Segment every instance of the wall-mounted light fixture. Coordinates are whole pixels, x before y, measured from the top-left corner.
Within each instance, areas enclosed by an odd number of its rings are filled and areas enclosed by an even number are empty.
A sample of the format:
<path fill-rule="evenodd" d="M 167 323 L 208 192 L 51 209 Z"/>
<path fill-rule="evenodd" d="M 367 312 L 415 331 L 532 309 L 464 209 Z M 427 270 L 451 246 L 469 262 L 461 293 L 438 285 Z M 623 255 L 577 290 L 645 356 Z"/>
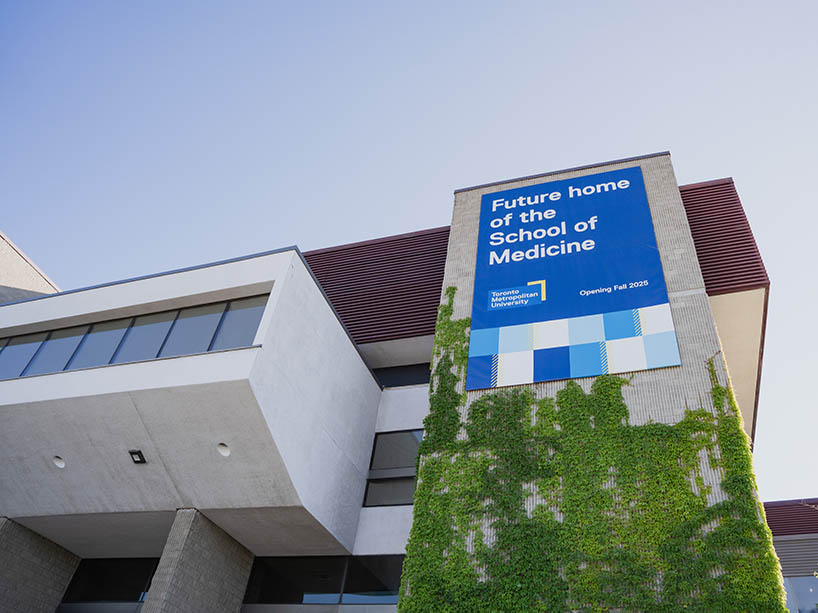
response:
<path fill-rule="evenodd" d="M 141 450 L 136 449 L 134 450 L 129 450 L 129 455 L 130 453 L 131 458 L 135 464 L 146 464 L 146 458 Z"/>

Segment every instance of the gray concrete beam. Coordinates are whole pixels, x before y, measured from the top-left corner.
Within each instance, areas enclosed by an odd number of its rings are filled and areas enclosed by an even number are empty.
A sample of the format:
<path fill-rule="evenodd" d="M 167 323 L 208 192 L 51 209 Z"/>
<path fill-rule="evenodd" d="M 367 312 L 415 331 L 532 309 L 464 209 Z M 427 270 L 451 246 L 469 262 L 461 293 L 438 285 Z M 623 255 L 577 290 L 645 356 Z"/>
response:
<path fill-rule="evenodd" d="M 180 509 L 177 513 L 141 613 L 163 613 L 167 612 L 186 613 L 240 611 L 254 555 L 195 509 Z"/>
<path fill-rule="evenodd" d="M 13 611 L 17 613 L 34 613 L 45 612 L 52 613 L 58 605 L 80 561 L 79 557 L 25 527 L 6 518 L 0 516 L 0 611 Z"/>

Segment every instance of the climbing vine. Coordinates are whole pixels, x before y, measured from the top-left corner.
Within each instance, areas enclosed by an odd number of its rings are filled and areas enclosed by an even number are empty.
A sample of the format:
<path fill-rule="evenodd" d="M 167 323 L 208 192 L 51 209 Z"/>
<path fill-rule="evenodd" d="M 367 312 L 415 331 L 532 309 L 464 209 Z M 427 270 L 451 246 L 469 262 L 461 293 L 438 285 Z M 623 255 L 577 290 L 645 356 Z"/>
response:
<path fill-rule="evenodd" d="M 457 390 L 467 362 L 469 319 L 452 319 L 455 288 L 448 288 L 438 315 L 429 414 L 420 453 L 413 525 L 404 566 L 399 607 L 400 612 L 551 611 L 786 611 L 778 563 L 755 491 L 749 446 L 731 390 L 719 384 L 713 364 L 709 364 L 714 412 L 703 408 L 687 410 L 683 419 L 674 425 L 651 423 L 633 427 L 620 390 L 627 380 L 609 375 L 598 377 L 587 394 L 572 380 L 553 398 L 538 398 L 528 389 L 501 390 L 483 395 L 466 407 L 465 395 Z M 706 485 L 705 472 L 721 474 L 722 497 Z"/>

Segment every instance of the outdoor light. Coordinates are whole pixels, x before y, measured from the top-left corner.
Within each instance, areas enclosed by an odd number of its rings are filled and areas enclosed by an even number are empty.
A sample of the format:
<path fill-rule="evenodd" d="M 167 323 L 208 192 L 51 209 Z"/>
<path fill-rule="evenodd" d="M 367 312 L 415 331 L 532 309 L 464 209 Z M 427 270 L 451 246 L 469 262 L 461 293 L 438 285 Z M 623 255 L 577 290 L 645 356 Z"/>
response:
<path fill-rule="evenodd" d="M 129 450 L 129 455 L 130 453 L 131 458 L 135 464 L 142 464 L 146 463 L 145 456 L 141 450 L 135 449 L 137 450 Z"/>

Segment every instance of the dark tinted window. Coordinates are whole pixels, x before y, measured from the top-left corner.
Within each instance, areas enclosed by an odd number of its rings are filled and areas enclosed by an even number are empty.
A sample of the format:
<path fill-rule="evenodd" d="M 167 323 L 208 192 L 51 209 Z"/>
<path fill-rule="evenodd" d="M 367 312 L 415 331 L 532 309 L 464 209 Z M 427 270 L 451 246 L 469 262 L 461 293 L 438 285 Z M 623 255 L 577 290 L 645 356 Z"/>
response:
<path fill-rule="evenodd" d="M 430 380 L 430 363 L 423 363 L 412 365 L 375 369 L 373 371 L 383 387 L 392 387 L 422 384 L 428 384 Z"/>
<path fill-rule="evenodd" d="M 85 559 L 81 561 L 63 597 L 63 603 L 92 602 L 140 602 L 148 589 L 152 578 L 158 564 L 158 558 L 117 558 L 115 559 Z"/>
<path fill-rule="evenodd" d="M 161 351 L 160 357 L 168 357 L 207 352 L 225 308 L 225 303 L 214 304 L 182 309 L 172 327 L 169 335 Z"/>
<path fill-rule="evenodd" d="M 106 365 L 110 362 L 126 331 L 132 319 L 130 318 L 92 324 L 90 331 L 82 341 L 77 351 L 68 365 L 68 370 Z"/>
<path fill-rule="evenodd" d="M 26 369 L 23 375 L 32 375 L 50 373 L 62 371 L 75 351 L 89 326 L 81 326 L 79 327 L 57 330 L 51 333 Z"/>
<path fill-rule="evenodd" d="M 339 602 L 346 559 L 342 557 L 286 557 L 256 558 L 249 580 L 244 602 L 250 604 L 334 604 Z"/>
<path fill-rule="evenodd" d="M 5 379 L 19 377 L 47 335 L 48 334 L 44 332 L 11 338 L 0 354 L 0 379 Z"/>
<path fill-rule="evenodd" d="M 415 477 L 400 477 L 402 478 L 378 479 L 371 479 L 368 481 L 365 499 L 364 506 L 378 506 L 401 505 L 413 504 L 415 481 Z"/>
<path fill-rule="evenodd" d="M 112 362 L 119 363 L 153 359 L 157 357 L 161 346 L 167 335 L 177 312 L 165 312 L 137 317 L 125 337 Z"/>
<path fill-rule="evenodd" d="M 347 573 L 342 600 L 343 604 L 397 604 L 401 577 L 401 570 L 404 556 L 398 555 L 382 555 L 380 556 L 358 556 L 350 558 Z"/>
<path fill-rule="evenodd" d="M 261 317 L 269 297 L 265 295 L 244 299 L 231 301 L 215 339 L 212 345 L 211 350 L 245 347 L 252 345 L 256 334 Z"/>
<path fill-rule="evenodd" d="M 413 431 L 393 432 L 376 434 L 372 459 L 370 468 L 374 470 L 408 467 L 415 467 L 419 446 L 424 430 L 411 430 Z"/>

